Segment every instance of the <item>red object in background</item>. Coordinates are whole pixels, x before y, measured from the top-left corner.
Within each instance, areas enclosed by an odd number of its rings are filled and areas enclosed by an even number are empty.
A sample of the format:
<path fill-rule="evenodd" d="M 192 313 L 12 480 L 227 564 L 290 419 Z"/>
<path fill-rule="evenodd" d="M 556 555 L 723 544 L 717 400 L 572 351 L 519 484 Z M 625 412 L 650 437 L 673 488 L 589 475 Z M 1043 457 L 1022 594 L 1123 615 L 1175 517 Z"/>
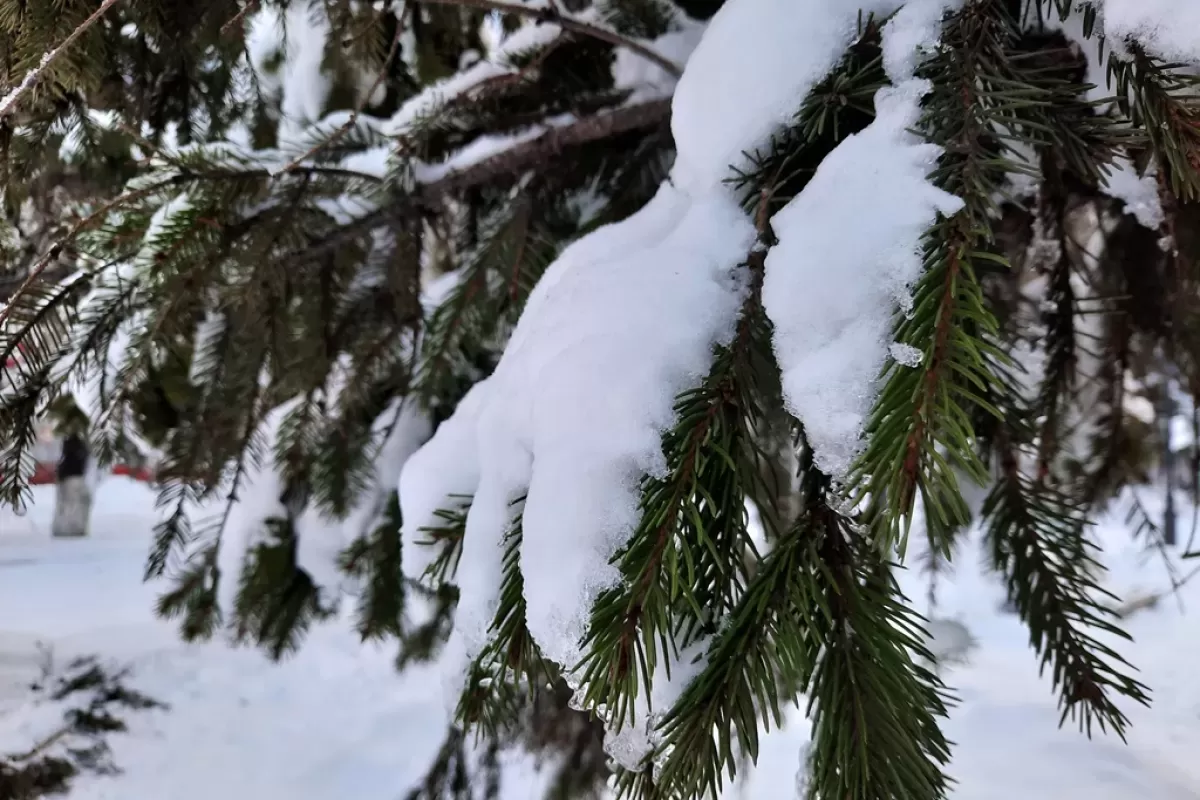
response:
<path fill-rule="evenodd" d="M 140 482 L 148 483 L 153 482 L 153 475 L 147 468 L 133 467 L 125 465 L 115 465 L 111 471 L 111 475 L 129 477 Z M 56 483 L 56 469 L 55 464 L 39 463 L 36 467 L 33 475 L 30 480 L 30 485 L 51 485 Z"/>
<path fill-rule="evenodd" d="M 33 475 L 30 480 L 30 485 L 41 485 L 54 484 L 56 480 L 55 464 L 39 463 L 36 467 Z"/>
<path fill-rule="evenodd" d="M 125 465 L 117 465 L 112 468 L 112 474 L 118 476 L 126 476 L 140 482 L 152 482 L 153 476 L 149 470 L 143 467 L 132 467 Z"/>

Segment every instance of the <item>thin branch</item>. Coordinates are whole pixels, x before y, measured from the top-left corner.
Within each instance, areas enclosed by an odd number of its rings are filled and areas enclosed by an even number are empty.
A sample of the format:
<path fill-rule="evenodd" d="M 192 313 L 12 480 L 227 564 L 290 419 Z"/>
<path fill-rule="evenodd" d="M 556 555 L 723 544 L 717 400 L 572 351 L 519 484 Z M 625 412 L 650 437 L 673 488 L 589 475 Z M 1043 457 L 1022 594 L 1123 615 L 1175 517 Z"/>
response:
<path fill-rule="evenodd" d="M 98 9 L 94 12 L 56 47 L 45 54 L 38 65 L 26 73 L 20 84 L 8 92 L 0 101 L 0 120 L 5 120 L 14 113 L 17 102 L 38 82 L 50 65 L 106 13 L 118 0 L 104 0 Z"/>
<path fill-rule="evenodd" d="M 220 33 L 222 36 L 227 35 L 233 31 L 236 27 L 240 27 L 248 15 L 253 12 L 257 11 L 260 4 L 260 0 L 248 0 L 242 8 L 230 19 L 221 26 Z"/>
<path fill-rule="evenodd" d="M 625 48 L 658 66 L 676 78 L 682 75 L 681 67 L 643 44 L 608 29 L 566 16 L 554 7 L 544 7 L 540 8 L 496 0 L 416 0 L 421 3 L 443 5 L 454 5 L 531 17 L 542 23 L 555 24 L 566 30 L 600 40 L 616 46 Z"/>
<path fill-rule="evenodd" d="M 440 179 L 418 188 L 413 195 L 401 197 L 398 202 L 381 207 L 341 227 L 325 241 L 295 254 L 297 262 L 310 262 L 336 250 L 347 240 L 395 219 L 410 215 L 415 209 L 436 206 L 446 195 L 488 183 L 502 177 L 517 174 L 553 159 L 567 148 L 661 124 L 670 112 L 670 100 L 664 99 L 619 108 L 583 118 L 572 124 L 552 129 L 537 137 L 459 171 L 451 172 Z M 219 180 L 272 175 L 268 170 L 216 171 L 181 174 L 114 198 L 77 223 L 40 258 L 0 312 L 0 325 L 6 320 L 17 301 L 37 280 L 52 262 L 59 257 L 70 242 L 120 205 L 145 197 L 169 185 L 194 180 Z M 317 174 L 334 174 L 365 178 L 374 177 L 338 168 L 304 167 L 299 169 Z"/>
<path fill-rule="evenodd" d="M 631 131 L 653 127 L 668 117 L 671 105 L 669 98 L 623 107 L 589 116 L 570 124 L 548 130 L 540 136 L 461 170 L 451 172 L 438 180 L 426 185 L 420 193 L 427 202 L 456 191 L 487 183 L 501 176 L 515 174 L 554 158 L 567 148 L 618 135 Z"/>

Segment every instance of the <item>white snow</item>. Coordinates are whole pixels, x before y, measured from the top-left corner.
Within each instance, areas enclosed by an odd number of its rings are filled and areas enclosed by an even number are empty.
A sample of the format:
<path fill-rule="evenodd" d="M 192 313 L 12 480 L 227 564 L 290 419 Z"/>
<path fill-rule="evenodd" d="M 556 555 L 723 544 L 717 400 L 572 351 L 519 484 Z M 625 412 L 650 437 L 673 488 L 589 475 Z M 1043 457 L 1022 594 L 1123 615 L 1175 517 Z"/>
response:
<path fill-rule="evenodd" d="M 1105 36 L 1117 46 L 1126 39 L 1136 40 L 1152 54 L 1169 61 L 1195 63 L 1200 63 L 1200 5 L 1193 0 L 1103 0 L 1101 7 Z"/>
<path fill-rule="evenodd" d="M 808 90 L 834 67 L 855 35 L 860 14 L 892 12 L 901 5 L 897 0 L 864 0 L 852 4 L 840 0 L 737 0 L 724 4 L 710 22 L 699 45 L 692 54 L 674 96 L 672 126 L 677 148 L 678 180 L 685 179 L 699 186 L 713 186 L 728 177 L 731 165 L 743 165 L 745 153 L 764 146 L 771 135 L 791 119 Z"/>
<path fill-rule="evenodd" d="M 478 418 L 487 390 L 487 380 L 476 384 L 459 403 L 453 416 L 439 426 L 427 444 L 416 451 L 402 468 L 398 484 L 403 518 L 402 542 L 403 568 L 406 576 L 413 580 L 421 580 L 439 552 L 429 544 L 425 529 L 438 526 L 437 511 L 457 508 L 454 496 L 471 496 L 479 483 L 477 431 Z"/>
<path fill-rule="evenodd" d="M 1134 216 L 1140 224 L 1153 230 L 1158 230 L 1164 221 L 1164 213 L 1161 204 L 1158 182 L 1153 168 L 1144 174 L 1140 174 L 1135 166 L 1127 157 L 1121 156 L 1116 159 L 1104 187 L 1107 195 L 1125 202 L 1125 212 Z"/>
<path fill-rule="evenodd" d="M 671 422 L 674 397 L 706 373 L 714 344 L 731 333 L 742 294 L 732 272 L 753 241 L 753 228 L 724 189 L 694 199 L 666 184 L 649 205 L 623 224 L 605 227 L 567 248 L 539 283 L 493 377 L 473 390 L 467 401 L 405 468 L 400 485 L 407 546 L 435 508 L 447 505 L 447 493 L 474 494 L 459 569 L 460 600 L 450 650 L 470 659 L 484 644 L 497 600 L 502 540 L 512 516 L 511 503 L 526 492 L 521 556 L 530 630 L 546 655 L 561 664 L 574 664 L 592 602 L 620 576 L 608 562 L 636 525 L 640 477 L 663 469 L 660 435 Z M 453 465 L 450 479 L 425 472 L 432 464 Z"/>
<path fill-rule="evenodd" d="M 281 117 L 280 138 L 284 141 L 300 141 L 306 127 L 320 118 L 331 84 L 330 76 L 323 69 L 325 43 L 329 33 L 329 25 L 321 5 L 309 2 L 291 4 L 282 14 L 274 8 L 266 8 L 253 14 L 248 21 L 247 48 L 252 66 L 265 90 L 279 92 Z M 266 64 L 277 52 L 283 55 L 282 64 L 276 73 L 266 69 Z"/>
<path fill-rule="evenodd" d="M 171 624 L 154 619 L 151 608 L 159 587 L 141 584 L 141 570 L 154 519 L 152 491 L 119 478 L 100 484 L 91 539 L 54 541 L 48 534 L 53 488 L 38 487 L 30 514 L 20 517 L 0 508 L 0 753 L 22 751 L 59 718 L 62 708 L 37 704 L 28 689 L 45 657 L 39 643 L 61 664 L 81 654 L 132 668 L 128 685 L 171 705 L 169 709 L 125 715 L 130 731 L 108 739 L 121 773 L 109 776 L 82 775 L 67 796 L 68 800 L 208 800 L 219 795 L 238 800 L 396 800 L 425 772 L 450 721 L 435 688 L 446 665 L 440 662 L 395 673 L 388 646 L 361 645 L 346 618 L 316 626 L 297 656 L 277 665 L 252 650 L 233 650 L 220 643 L 191 645 L 180 643 Z M 1152 708 L 1128 707 L 1132 722 L 1128 747 L 1111 735 L 1089 741 L 1070 728 L 1058 730 L 1054 695 L 1027 646 L 1027 633 L 1016 618 L 1001 612 L 1002 589 L 978 570 L 983 548 L 974 536 L 956 556 L 955 571 L 939 578 L 938 617 L 963 621 L 975 642 L 964 663 L 943 666 L 943 676 L 961 699 L 945 726 L 954 747 L 952 800 L 1129 800 L 1191 800 L 1200 795 L 1200 769 L 1193 755 L 1200 749 L 1200 690 L 1193 677 L 1200 641 L 1193 633 L 1200 604 L 1200 580 L 1124 622 L 1137 641 L 1124 647 L 1155 694 Z M 802 712 L 793 710 L 783 731 L 763 732 L 759 764 L 724 793 L 722 800 L 791 800 L 809 731 Z M 1171 584 L 1159 556 L 1132 542 L 1120 507 L 1098 525 L 1094 535 L 1109 556 L 1108 586 L 1124 597 L 1167 589 Z M 502 800 L 542 800 L 546 778 L 526 756 L 506 759 Z M 909 596 L 924 597 L 924 579 L 915 571 L 900 574 Z M 1187 531 L 1191 509 L 1180 513 L 1181 529 Z M 1168 555 L 1185 574 L 1190 564 Z"/>
<path fill-rule="evenodd" d="M 923 86 L 912 80 L 896 88 L 881 89 L 876 97 L 876 120 L 862 132 L 843 141 L 821 164 L 809 185 L 771 221 L 780 242 L 768 254 L 763 292 L 764 306 L 775 325 L 775 349 L 781 367 L 787 406 L 804 425 L 819 467 L 836 477 L 847 471 L 860 446 L 860 433 L 874 401 L 877 379 L 889 353 L 909 366 L 916 360 L 906 349 L 892 350 L 890 338 L 895 311 L 904 303 L 908 286 L 921 274 L 920 239 L 939 214 L 950 215 L 960 209 L 961 201 L 931 185 L 926 179 L 940 151 L 907 131 L 918 120 Z"/>

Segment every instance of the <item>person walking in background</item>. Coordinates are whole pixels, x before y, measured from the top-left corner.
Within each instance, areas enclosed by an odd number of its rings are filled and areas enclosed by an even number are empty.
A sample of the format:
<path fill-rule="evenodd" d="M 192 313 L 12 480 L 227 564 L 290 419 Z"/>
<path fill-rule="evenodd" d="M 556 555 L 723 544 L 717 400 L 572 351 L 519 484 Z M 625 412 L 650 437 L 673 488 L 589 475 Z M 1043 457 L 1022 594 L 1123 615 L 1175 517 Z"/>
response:
<path fill-rule="evenodd" d="M 62 440 L 62 444 L 55 475 L 56 483 L 56 500 L 51 532 L 53 537 L 82 537 L 88 534 L 92 500 L 92 483 L 89 479 L 89 469 L 92 458 L 88 443 L 87 433 L 89 425 L 87 418 L 70 397 L 62 398 L 50 408 L 50 415 Z"/>
<path fill-rule="evenodd" d="M 56 502 L 51 534 L 56 537 L 82 537 L 87 535 L 92 501 L 91 488 L 87 480 L 87 470 L 90 457 L 86 441 L 80 434 L 72 432 L 63 439 L 62 453 L 56 470 Z"/>

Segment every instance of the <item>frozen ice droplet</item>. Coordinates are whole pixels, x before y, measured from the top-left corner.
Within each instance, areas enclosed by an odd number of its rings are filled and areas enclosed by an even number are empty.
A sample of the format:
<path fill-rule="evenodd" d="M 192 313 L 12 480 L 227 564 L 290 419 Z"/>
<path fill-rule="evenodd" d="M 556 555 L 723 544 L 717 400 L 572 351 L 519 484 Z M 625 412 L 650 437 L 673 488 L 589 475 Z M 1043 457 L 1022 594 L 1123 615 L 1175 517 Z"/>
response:
<path fill-rule="evenodd" d="M 924 357 L 923 351 L 911 345 L 897 342 L 890 345 L 890 354 L 897 363 L 914 368 L 920 366 Z"/>

